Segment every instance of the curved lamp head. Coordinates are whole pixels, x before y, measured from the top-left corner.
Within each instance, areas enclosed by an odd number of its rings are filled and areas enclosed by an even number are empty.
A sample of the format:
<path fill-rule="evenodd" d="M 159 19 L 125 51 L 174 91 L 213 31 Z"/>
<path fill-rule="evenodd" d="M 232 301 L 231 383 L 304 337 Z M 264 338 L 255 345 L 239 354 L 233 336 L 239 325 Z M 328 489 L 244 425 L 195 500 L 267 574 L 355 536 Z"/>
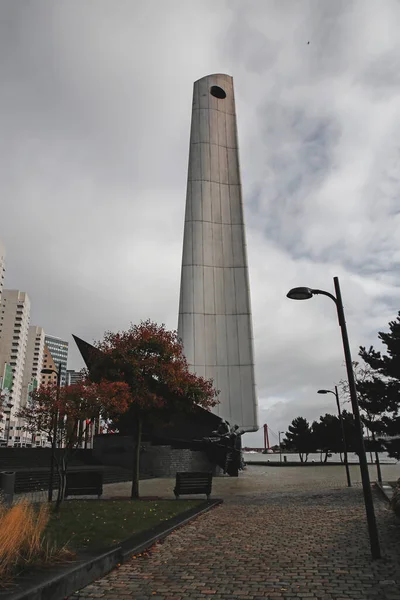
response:
<path fill-rule="evenodd" d="M 287 294 L 287 297 L 294 300 L 304 300 L 312 298 L 313 294 L 313 292 L 310 288 L 306 287 L 299 287 L 291 289 Z"/>
<path fill-rule="evenodd" d="M 51 369 L 45 369 L 47 368 L 41 370 L 42 375 L 43 374 L 53 374 L 53 373 L 57 374 L 57 372 L 55 370 Z"/>
<path fill-rule="evenodd" d="M 317 393 L 320 394 L 325 394 L 329 393 L 329 390 L 327 390 L 321 389 L 320 391 L 319 389 Z"/>

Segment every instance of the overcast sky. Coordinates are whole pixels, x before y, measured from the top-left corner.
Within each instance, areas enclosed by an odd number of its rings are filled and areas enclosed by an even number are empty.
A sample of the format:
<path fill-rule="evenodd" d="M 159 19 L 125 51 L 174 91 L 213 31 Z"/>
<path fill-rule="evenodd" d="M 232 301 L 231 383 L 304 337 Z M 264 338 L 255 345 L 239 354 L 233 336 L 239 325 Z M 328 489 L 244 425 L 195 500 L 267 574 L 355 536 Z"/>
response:
<path fill-rule="evenodd" d="M 70 338 L 72 333 L 90 341 L 101 338 L 105 329 L 120 330 L 147 317 L 176 329 L 177 321 L 193 81 L 210 73 L 227 73 L 234 77 L 236 98 L 254 325 L 256 369 L 261 424 L 267 422 L 273 431 L 285 430 L 292 419 L 301 414 L 311 420 L 335 409 L 333 396 L 316 396 L 317 388 L 331 388 L 345 375 L 341 340 L 333 303 L 321 296 L 300 304 L 284 297 L 291 287 L 305 285 L 333 291 L 333 275 L 340 277 L 354 359 L 360 345 L 376 344 L 378 330 L 384 329 L 400 308 L 400 144 L 400 3 L 396 0 L 325 1 L 315 0 L 145 0 L 0 0 L 0 237 L 7 248 L 6 287 L 27 291 L 32 301 L 31 322 L 71 342 L 70 368 L 83 366 Z M 262 445 L 262 431 L 245 436 L 246 445 Z"/>

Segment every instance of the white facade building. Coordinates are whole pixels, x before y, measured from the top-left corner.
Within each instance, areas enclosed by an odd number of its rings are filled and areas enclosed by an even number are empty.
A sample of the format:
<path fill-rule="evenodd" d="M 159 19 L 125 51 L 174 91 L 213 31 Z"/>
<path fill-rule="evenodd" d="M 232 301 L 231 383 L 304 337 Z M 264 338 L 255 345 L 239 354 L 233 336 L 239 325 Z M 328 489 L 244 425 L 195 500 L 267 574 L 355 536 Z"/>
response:
<path fill-rule="evenodd" d="M 42 327 L 32 325 L 29 327 L 27 349 L 23 380 L 23 388 L 22 393 L 21 406 L 25 406 L 28 396 L 29 387 L 36 382 L 37 386 L 39 386 L 41 377 L 41 371 L 43 367 L 43 362 L 45 342 L 45 333 Z"/>
<path fill-rule="evenodd" d="M 28 296 L 25 292 L 4 289 L 0 306 L 0 373 L 5 367 L 6 362 L 11 366 L 13 375 L 12 388 L 9 394 L 9 402 L 12 406 L 9 415 L 9 420 L 8 424 L 11 440 L 12 441 L 13 436 L 12 429 L 17 426 L 15 415 L 21 406 L 23 386 L 23 379 L 27 348 L 30 317 L 30 301 Z"/>
<path fill-rule="evenodd" d="M 0 303 L 1 303 L 3 287 L 4 287 L 5 269 L 5 249 L 0 240 Z"/>
<path fill-rule="evenodd" d="M 70 385 L 73 384 L 78 383 L 83 379 L 83 375 L 82 371 L 71 370 L 67 370 L 66 375 L 66 385 Z"/>
<path fill-rule="evenodd" d="M 258 431 L 257 399 L 254 370 L 252 322 L 240 172 L 233 80 L 229 75 L 217 74 L 204 77 L 194 83 L 183 251 L 178 330 L 190 368 L 200 376 L 213 379 L 215 388 L 220 390 L 219 403 L 212 412 L 247 431 Z"/>

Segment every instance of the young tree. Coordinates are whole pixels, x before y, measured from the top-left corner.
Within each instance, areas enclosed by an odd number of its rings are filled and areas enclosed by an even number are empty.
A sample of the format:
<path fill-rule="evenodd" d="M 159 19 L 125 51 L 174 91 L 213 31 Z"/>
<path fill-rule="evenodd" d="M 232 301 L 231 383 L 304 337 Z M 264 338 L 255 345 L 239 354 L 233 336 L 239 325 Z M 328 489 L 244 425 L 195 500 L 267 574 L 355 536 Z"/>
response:
<path fill-rule="evenodd" d="M 307 420 L 301 416 L 293 420 L 286 433 L 286 447 L 294 449 L 298 451 L 301 462 L 307 462 L 309 453 L 314 449 L 312 430 Z"/>
<path fill-rule="evenodd" d="M 368 440 L 365 444 L 365 449 L 370 452 L 371 462 L 372 464 L 372 451 L 374 451 L 377 468 L 378 480 L 382 481 L 378 451 L 380 446 L 376 439 L 376 435 L 382 433 L 381 418 L 384 413 L 387 402 L 385 396 L 384 383 L 376 378 L 372 369 L 367 363 L 363 362 L 353 361 L 353 370 L 356 383 L 358 403 L 359 403 L 362 424 L 366 427 Z M 348 381 L 342 379 L 339 383 L 342 395 L 350 401 L 350 397 Z M 371 432 L 372 438 L 372 443 L 369 439 L 369 432 Z"/>
<path fill-rule="evenodd" d="M 139 498 L 139 462 L 142 430 L 144 421 L 150 422 L 160 418 L 165 420 L 175 413 L 192 410 L 196 404 L 208 409 L 216 405 L 218 392 L 214 389 L 212 380 L 207 380 L 190 372 L 183 350 L 182 344 L 175 331 L 169 331 L 163 326 L 148 320 L 132 326 L 126 331 L 117 333 L 107 332 L 102 341 L 97 344 L 97 348 L 101 351 L 91 364 L 90 375 L 95 382 L 102 376 L 111 381 L 125 381 L 131 390 L 132 401 L 127 412 L 115 423 L 119 431 L 133 431 L 134 445 L 134 457 L 131 498 Z"/>
<path fill-rule="evenodd" d="M 58 447 L 59 451 L 54 454 L 59 481 L 56 510 L 58 510 L 64 496 L 68 465 L 74 450 L 81 445 L 85 433 L 80 424 L 85 420 L 95 421 L 101 417 L 112 417 L 127 410 L 131 400 L 131 394 L 128 384 L 121 382 L 109 382 L 103 380 L 96 384 L 86 379 L 77 383 L 59 388 L 54 384 L 42 386 L 32 392 L 29 403 L 18 412 L 17 416 L 24 420 L 24 429 L 32 434 L 45 433 L 53 448 Z"/>

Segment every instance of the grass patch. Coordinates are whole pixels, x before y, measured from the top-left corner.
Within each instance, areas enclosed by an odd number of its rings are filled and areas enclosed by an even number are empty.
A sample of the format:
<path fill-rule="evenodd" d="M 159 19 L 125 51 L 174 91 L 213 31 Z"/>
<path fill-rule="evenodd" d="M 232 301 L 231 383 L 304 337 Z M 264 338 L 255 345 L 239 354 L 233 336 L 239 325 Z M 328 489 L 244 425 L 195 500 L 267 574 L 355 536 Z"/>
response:
<path fill-rule="evenodd" d="M 176 501 L 130 501 L 112 500 L 102 501 L 68 500 L 61 505 L 60 513 L 53 513 L 47 526 L 46 535 L 56 546 L 61 547 L 67 545 L 70 549 L 75 551 L 87 549 L 93 550 L 102 549 L 115 545 L 135 534 L 153 527 L 164 521 L 184 512 L 202 503 L 200 500 Z"/>

